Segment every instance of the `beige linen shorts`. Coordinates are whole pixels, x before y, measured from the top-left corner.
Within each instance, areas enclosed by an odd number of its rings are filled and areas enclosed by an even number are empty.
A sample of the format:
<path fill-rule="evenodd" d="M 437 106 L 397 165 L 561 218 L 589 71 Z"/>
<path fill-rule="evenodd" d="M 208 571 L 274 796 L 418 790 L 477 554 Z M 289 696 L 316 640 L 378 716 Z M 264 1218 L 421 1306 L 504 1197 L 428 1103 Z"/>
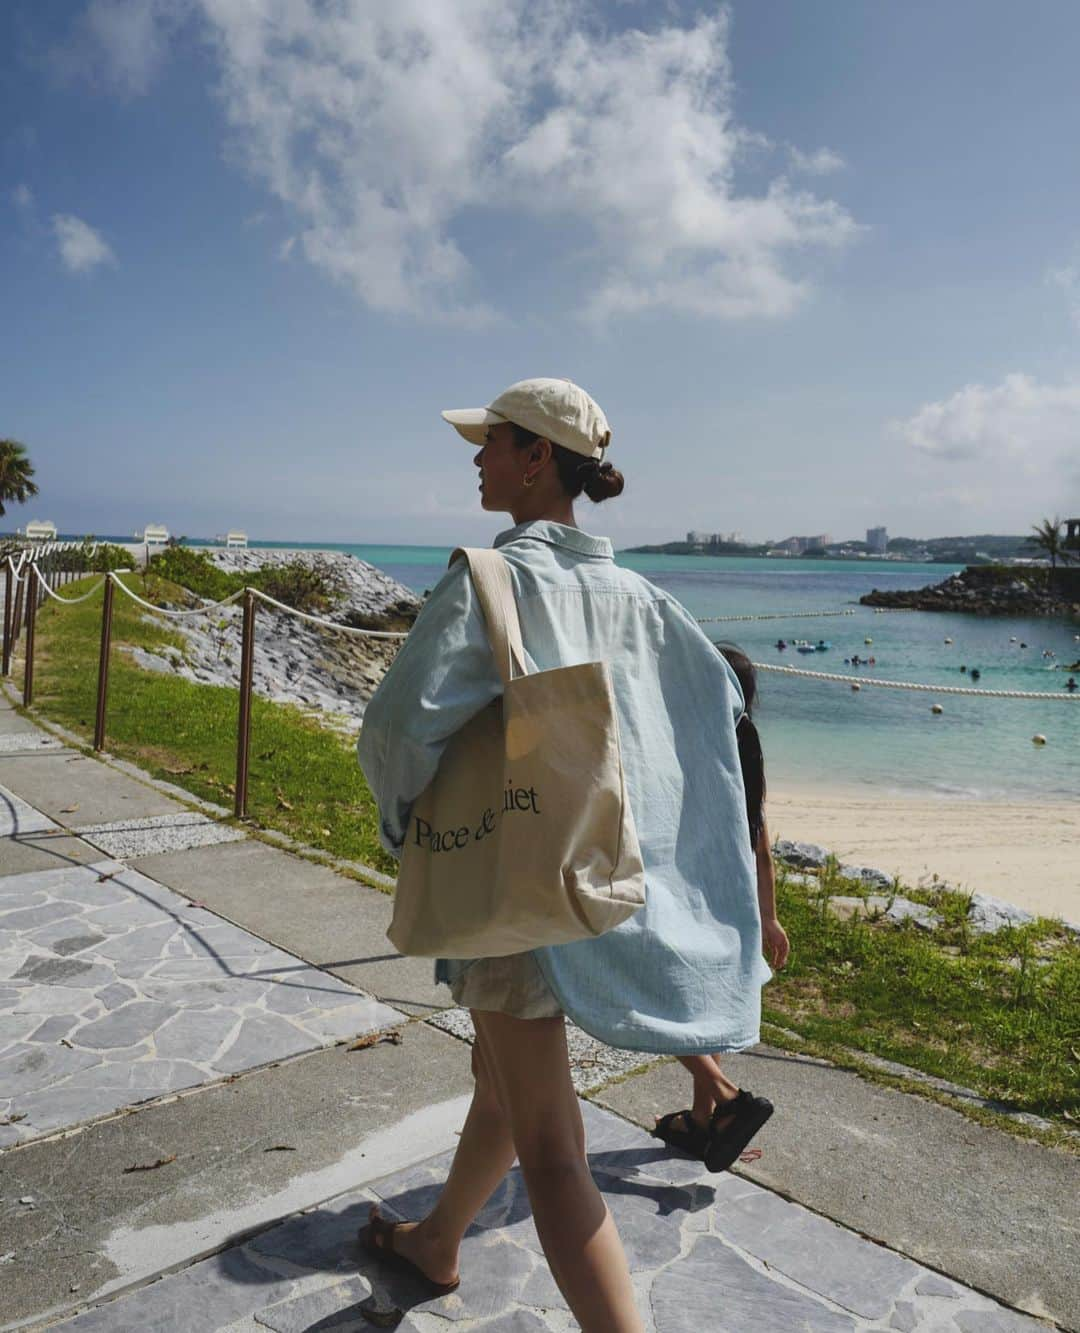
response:
<path fill-rule="evenodd" d="M 455 1003 L 468 1008 L 499 1011 L 524 1020 L 562 1016 L 563 1011 L 547 983 L 532 953 L 526 952 L 506 956 L 471 960 L 461 974 L 449 984 Z"/>

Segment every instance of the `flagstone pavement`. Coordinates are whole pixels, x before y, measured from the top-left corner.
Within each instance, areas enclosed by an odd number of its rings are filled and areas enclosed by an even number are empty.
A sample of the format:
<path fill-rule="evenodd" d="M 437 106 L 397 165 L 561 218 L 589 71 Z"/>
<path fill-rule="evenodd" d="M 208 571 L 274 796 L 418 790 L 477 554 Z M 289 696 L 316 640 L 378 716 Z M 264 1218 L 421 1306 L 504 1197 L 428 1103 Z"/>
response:
<path fill-rule="evenodd" d="M 591 1166 L 625 1246 L 648 1333 L 847 1333 L 889 1329 L 907 1333 L 1034 1333 L 1044 1326 L 730 1173 L 709 1175 L 700 1164 L 671 1154 L 642 1130 L 601 1109 L 583 1102 Z M 426 1300 L 415 1280 L 360 1254 L 354 1238 L 375 1199 L 389 1218 L 422 1217 L 436 1199 L 453 1154 L 442 1153 L 282 1223 L 237 1246 L 121 1299 L 56 1326 L 74 1333 L 142 1333 L 149 1329 L 241 1333 L 309 1333 L 395 1327 L 405 1333 L 486 1330 L 496 1333 L 567 1333 L 577 1327 L 544 1261 L 519 1170 L 512 1171 L 465 1238 L 461 1253 L 461 1286 L 448 1296 Z"/>

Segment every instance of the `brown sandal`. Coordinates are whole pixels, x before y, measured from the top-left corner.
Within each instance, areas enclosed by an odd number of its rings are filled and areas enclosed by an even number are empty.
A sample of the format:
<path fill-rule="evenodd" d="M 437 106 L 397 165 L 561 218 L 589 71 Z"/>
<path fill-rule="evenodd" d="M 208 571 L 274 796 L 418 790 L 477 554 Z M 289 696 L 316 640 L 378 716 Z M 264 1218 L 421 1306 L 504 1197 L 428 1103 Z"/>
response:
<path fill-rule="evenodd" d="M 380 1216 L 377 1204 L 372 1204 L 368 1223 L 358 1231 L 358 1240 L 367 1251 L 409 1272 L 420 1279 L 428 1289 L 433 1297 L 446 1295 L 456 1290 L 460 1285 L 460 1277 L 451 1283 L 439 1283 L 432 1279 L 413 1261 L 395 1251 L 393 1244 L 393 1233 L 398 1223 L 389 1222 Z"/>

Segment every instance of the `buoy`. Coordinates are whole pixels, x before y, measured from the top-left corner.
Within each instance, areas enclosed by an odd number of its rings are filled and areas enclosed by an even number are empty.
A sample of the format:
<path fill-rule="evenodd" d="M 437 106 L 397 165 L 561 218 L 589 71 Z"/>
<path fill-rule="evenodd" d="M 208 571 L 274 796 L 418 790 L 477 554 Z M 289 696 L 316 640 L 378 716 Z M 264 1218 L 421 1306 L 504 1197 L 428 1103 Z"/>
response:
<path fill-rule="evenodd" d="M 871 645 L 873 642 L 872 638 L 866 637 L 863 642 L 867 645 Z"/>
<path fill-rule="evenodd" d="M 1037 746 L 1043 746 L 1047 744 L 1046 738 L 1043 734 L 1037 733 L 1032 738 L 1032 742 Z"/>
<path fill-rule="evenodd" d="M 953 642 L 953 638 L 946 637 L 943 642 L 947 645 L 951 645 Z"/>
<path fill-rule="evenodd" d="M 942 704 L 936 703 L 932 705 L 931 710 L 933 714 L 938 715 L 942 714 L 944 710 Z"/>
<path fill-rule="evenodd" d="M 861 690 L 861 686 L 858 682 L 854 682 L 851 687 L 853 692 L 858 692 Z"/>

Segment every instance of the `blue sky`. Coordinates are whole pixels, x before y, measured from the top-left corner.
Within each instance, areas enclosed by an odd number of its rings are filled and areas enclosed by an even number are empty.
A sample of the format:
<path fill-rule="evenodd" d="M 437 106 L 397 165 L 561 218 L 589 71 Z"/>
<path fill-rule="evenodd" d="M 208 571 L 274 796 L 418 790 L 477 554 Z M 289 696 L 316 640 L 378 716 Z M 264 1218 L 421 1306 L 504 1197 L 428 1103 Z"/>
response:
<path fill-rule="evenodd" d="M 586 386 L 608 413 L 626 493 L 601 507 L 581 501 L 578 522 L 623 544 L 736 528 L 755 539 L 825 531 L 844 538 L 879 523 L 902 535 L 1024 530 L 1046 514 L 1080 512 L 1080 205 L 1076 61 L 1080 9 L 1068 0 L 872 3 L 868 0 L 738 0 L 727 6 L 527 0 L 106 0 L 8 0 L 0 9 L 0 433 L 28 444 L 42 493 L 2 522 L 51 517 L 63 531 L 125 534 L 151 520 L 199 537 L 241 525 L 256 539 L 442 543 L 485 540 L 510 521 L 478 511 L 470 450 L 437 417 L 441 407 L 479 405 L 525 375 L 565 375 Z"/>

